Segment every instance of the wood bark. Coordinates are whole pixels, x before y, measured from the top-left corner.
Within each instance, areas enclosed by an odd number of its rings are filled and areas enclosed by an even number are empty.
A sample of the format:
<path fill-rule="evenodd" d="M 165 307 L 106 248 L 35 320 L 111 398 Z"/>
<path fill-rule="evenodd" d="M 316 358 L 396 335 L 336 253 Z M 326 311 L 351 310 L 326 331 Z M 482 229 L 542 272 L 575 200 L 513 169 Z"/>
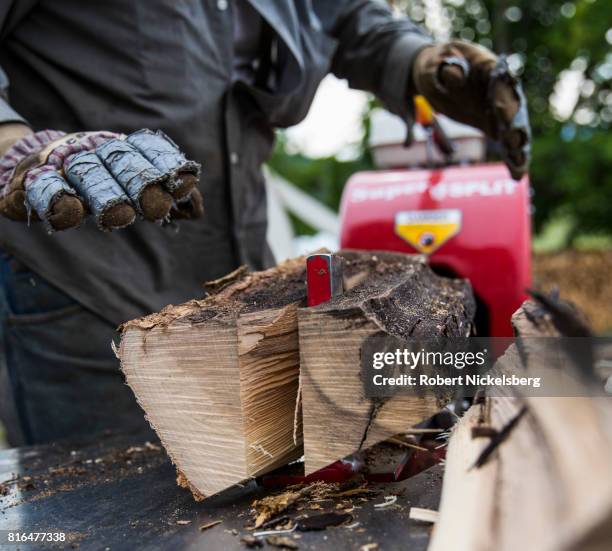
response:
<path fill-rule="evenodd" d="M 383 401 L 366 398 L 361 377 L 361 351 L 365 340 L 372 335 L 389 335 L 401 338 L 419 337 L 466 336 L 470 333 L 475 307 L 471 288 L 466 281 L 436 276 L 421 256 L 386 253 L 367 254 L 342 250 L 339 254 L 345 261 L 345 294 L 314 308 L 300 309 L 298 313 L 301 365 L 301 389 L 303 417 L 305 468 L 308 474 L 353 453 L 406 430 L 440 410 L 440 401 L 433 396 L 425 397 L 398 396 Z"/>

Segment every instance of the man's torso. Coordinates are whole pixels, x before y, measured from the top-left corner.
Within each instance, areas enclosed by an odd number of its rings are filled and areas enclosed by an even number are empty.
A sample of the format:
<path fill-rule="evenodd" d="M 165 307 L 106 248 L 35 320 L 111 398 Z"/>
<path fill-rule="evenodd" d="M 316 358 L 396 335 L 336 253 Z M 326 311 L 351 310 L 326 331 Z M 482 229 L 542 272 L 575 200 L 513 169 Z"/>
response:
<path fill-rule="evenodd" d="M 245 260 L 257 268 L 263 261 L 265 225 L 265 201 L 260 166 L 269 154 L 273 138 L 272 125 L 303 116 L 320 79 L 326 71 L 325 56 L 309 55 L 308 93 L 285 94 L 280 98 L 265 92 L 258 99 L 250 85 L 234 86 L 233 53 L 235 4 L 221 0 L 155 0 L 88 2 L 77 0 L 28 0 L 33 7 L 16 22 L 9 16 L 2 27 L 0 63 L 10 78 L 10 103 L 35 129 L 50 128 L 69 131 L 106 129 L 125 133 L 144 127 L 164 129 L 190 157 L 204 165 L 200 186 L 205 202 L 205 216 L 202 220 L 179 222 L 174 230 L 139 221 L 125 230 L 103 234 L 90 221 L 78 229 L 47 236 L 40 225 L 25 226 L 0 219 L 0 243 L 31 267 L 96 312 L 115 323 L 198 295 L 203 281 L 220 276 Z M 275 8 L 266 16 L 282 27 L 285 8 Z M 285 62 L 289 76 L 296 72 L 294 57 Z M 293 39 L 299 43 L 301 30 L 294 31 Z M 286 78 L 285 87 L 298 86 Z"/>

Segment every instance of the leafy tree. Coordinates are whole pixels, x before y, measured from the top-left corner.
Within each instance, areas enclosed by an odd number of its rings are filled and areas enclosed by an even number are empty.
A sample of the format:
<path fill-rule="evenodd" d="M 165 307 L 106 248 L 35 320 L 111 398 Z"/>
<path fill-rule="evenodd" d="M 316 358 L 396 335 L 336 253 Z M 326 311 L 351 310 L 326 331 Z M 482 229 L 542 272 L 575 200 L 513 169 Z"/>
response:
<path fill-rule="evenodd" d="M 510 64 L 522 77 L 529 104 L 533 133 L 533 157 L 530 179 L 534 188 L 535 226 L 537 231 L 549 220 L 561 216 L 571 220 L 570 240 L 582 232 L 601 232 L 612 235 L 612 141 L 608 138 L 612 119 L 612 91 L 610 81 L 612 74 L 612 2 L 604 0 L 395 0 L 393 7 L 429 29 L 437 39 L 459 38 L 476 41 L 500 53 L 508 54 Z M 300 155 L 289 155 L 281 138 L 270 164 L 280 173 L 330 206 L 337 208 L 343 185 L 352 172 L 373 166 L 364 140 L 359 159 L 343 163 L 334 158 L 312 160 Z M 556 107 L 558 90 L 576 89 L 576 98 L 565 102 L 564 113 Z M 366 130 L 372 101 L 363 116 Z"/>

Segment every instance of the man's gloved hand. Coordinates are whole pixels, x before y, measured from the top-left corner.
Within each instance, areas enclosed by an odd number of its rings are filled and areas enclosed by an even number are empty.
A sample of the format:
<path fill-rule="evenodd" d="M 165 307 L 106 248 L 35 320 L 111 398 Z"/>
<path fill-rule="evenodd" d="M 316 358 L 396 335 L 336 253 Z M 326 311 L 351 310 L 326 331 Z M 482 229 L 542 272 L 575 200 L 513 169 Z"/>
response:
<path fill-rule="evenodd" d="M 202 197 L 196 186 L 201 168 L 197 163 L 187 160 L 175 143 L 162 132 L 143 129 L 127 136 L 106 131 L 69 134 L 47 130 L 24 136 L 11 146 L 0 160 L 0 214 L 19 221 L 42 220 L 51 232 L 78 226 L 89 212 L 94 216 L 99 228 L 107 231 L 128 226 L 136 219 L 136 212 L 149 221 L 163 221 L 172 216 L 179 218 L 196 218 L 203 214 Z"/>
<path fill-rule="evenodd" d="M 529 162 L 531 137 L 526 102 L 520 83 L 509 71 L 504 57 L 497 58 L 491 51 L 472 43 L 456 41 L 446 44 L 430 46 L 418 53 L 413 66 L 413 81 L 417 92 L 425 97 L 436 110 L 458 121 L 478 128 L 501 145 L 505 161 L 514 179 L 518 179 L 526 172 Z"/>

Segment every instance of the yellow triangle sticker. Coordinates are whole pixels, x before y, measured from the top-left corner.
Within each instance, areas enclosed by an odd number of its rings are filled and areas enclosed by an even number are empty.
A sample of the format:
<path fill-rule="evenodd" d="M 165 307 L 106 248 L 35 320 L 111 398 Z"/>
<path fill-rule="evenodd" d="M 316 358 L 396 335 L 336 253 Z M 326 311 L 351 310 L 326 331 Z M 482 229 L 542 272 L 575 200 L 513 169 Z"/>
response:
<path fill-rule="evenodd" d="M 404 211 L 397 213 L 395 219 L 395 233 L 420 252 L 424 254 L 431 254 L 460 231 L 461 227 L 461 211 L 457 209 L 440 209 L 438 210 Z"/>

